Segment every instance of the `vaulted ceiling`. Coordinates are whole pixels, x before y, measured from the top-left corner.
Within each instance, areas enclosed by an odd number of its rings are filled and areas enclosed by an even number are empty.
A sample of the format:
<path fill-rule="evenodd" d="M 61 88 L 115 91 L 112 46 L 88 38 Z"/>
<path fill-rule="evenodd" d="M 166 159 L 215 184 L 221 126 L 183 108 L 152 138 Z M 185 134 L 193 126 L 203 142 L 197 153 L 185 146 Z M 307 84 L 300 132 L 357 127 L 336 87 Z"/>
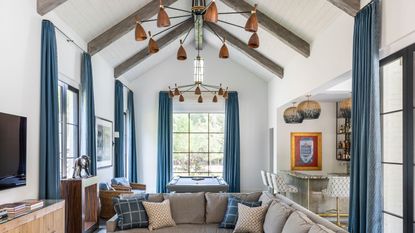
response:
<path fill-rule="evenodd" d="M 260 38 L 260 47 L 255 50 L 249 48 L 245 51 L 231 42 L 230 51 L 231 58 L 245 66 L 250 63 L 251 70 L 267 80 L 279 76 L 281 79 L 283 75 L 278 73 L 278 68 L 283 68 L 295 58 L 299 56 L 307 58 L 307 45 L 309 46 L 308 51 L 312 54 L 312 44 L 322 30 L 328 27 L 341 14 L 345 14 L 338 2 L 359 1 L 357 0 L 246 0 L 245 4 L 258 4 L 258 17 L 261 24 L 258 34 Z M 148 42 L 135 42 L 134 37 L 134 31 L 131 23 L 123 24 L 124 28 L 118 27 L 116 32 L 111 30 L 140 9 L 149 17 L 156 14 L 144 7 L 155 2 L 150 0 L 58 0 L 64 2 L 54 9 L 57 15 L 78 33 L 81 38 L 95 46 L 99 36 L 106 32 L 112 36 L 111 40 L 98 49 L 90 48 L 104 57 L 115 69 L 115 76 L 123 75 L 128 79 L 135 79 L 155 65 L 165 59 L 174 59 L 182 33 L 176 33 L 175 37 L 167 42 L 165 47 L 161 49 L 159 53 L 149 56 L 144 56 L 140 61 L 133 58 L 144 54 Z M 244 31 L 239 28 L 221 23 L 217 23 L 223 33 L 228 33 L 236 39 L 247 43 L 251 34 Z M 244 7 L 238 0 L 216 0 L 219 12 L 235 11 L 237 7 Z M 244 25 L 247 17 L 242 15 L 220 15 L 220 19 L 226 20 L 239 25 Z M 163 0 L 175 8 L 190 9 L 192 0 Z M 215 47 L 221 46 L 221 42 L 205 27 L 205 41 Z M 142 24 L 145 29 L 154 33 L 161 31 L 162 29 L 157 28 L 155 22 Z M 192 33 L 185 45 L 188 50 L 194 47 L 194 37 Z M 167 10 L 170 16 L 184 15 L 182 12 Z M 172 25 L 186 19 L 182 18 L 172 20 Z M 158 12 L 158 0 L 156 2 L 154 12 Z M 167 34 L 163 33 L 157 39 L 161 38 Z M 128 69 L 120 69 L 129 65 Z M 125 64 L 129 60 L 133 62 Z M 49 0 L 37 0 L 41 1 L 51 1 Z M 121 29 L 124 33 L 119 33 Z"/>

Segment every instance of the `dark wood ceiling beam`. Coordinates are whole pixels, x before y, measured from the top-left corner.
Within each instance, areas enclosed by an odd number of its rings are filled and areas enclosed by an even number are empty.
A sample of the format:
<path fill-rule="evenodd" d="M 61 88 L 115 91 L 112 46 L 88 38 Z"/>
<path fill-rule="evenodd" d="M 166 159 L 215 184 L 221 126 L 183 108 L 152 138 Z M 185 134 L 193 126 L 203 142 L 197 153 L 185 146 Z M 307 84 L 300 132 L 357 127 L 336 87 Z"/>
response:
<path fill-rule="evenodd" d="M 42 16 L 51 11 L 63 3 L 67 1 L 68 0 L 37 0 L 37 10 L 38 14 L 42 15 Z"/>
<path fill-rule="evenodd" d="M 327 0 L 331 3 L 346 13 L 354 17 L 360 9 L 361 4 L 360 1 L 361 0 Z"/>
<path fill-rule="evenodd" d="M 309 43 L 277 22 L 272 19 L 257 9 L 257 14 L 258 20 L 261 26 L 272 34 L 278 38 L 284 43 L 305 57 L 310 57 L 310 47 Z M 223 4 L 224 3 L 236 11 L 247 12 L 245 11 L 250 11 L 254 8 L 250 4 L 243 0 L 222 0 Z M 245 13 L 244 16 L 248 18 L 250 15 L 249 13 Z"/>
<path fill-rule="evenodd" d="M 166 34 L 160 38 L 161 39 L 156 40 L 159 47 L 161 51 L 161 49 L 174 41 L 194 26 L 194 18 L 190 18 L 182 24 L 171 30 Z M 148 53 L 148 48 L 146 47 L 114 68 L 114 77 L 117 78 L 131 69 L 143 61 L 150 56 L 152 55 Z"/>
<path fill-rule="evenodd" d="M 153 0 L 129 16 L 124 19 L 120 22 L 110 28 L 95 38 L 88 43 L 88 52 L 92 55 L 96 54 L 103 49 L 135 28 L 136 22 L 136 16 L 138 16 L 141 20 L 145 20 L 149 19 L 158 13 L 160 4 L 159 0 Z M 178 0 L 164 0 L 162 5 L 169 6 L 176 2 Z"/>
<path fill-rule="evenodd" d="M 274 62 L 260 53 L 256 50 L 248 47 L 246 43 L 242 41 L 238 38 L 223 28 L 219 26 L 216 24 L 209 23 L 209 25 L 216 33 L 222 37 L 225 37 L 228 44 L 235 47 L 251 59 L 265 68 L 276 75 L 280 78 L 283 78 L 284 74 L 284 68 Z M 211 30 L 209 27 L 205 27 L 206 29 Z"/>

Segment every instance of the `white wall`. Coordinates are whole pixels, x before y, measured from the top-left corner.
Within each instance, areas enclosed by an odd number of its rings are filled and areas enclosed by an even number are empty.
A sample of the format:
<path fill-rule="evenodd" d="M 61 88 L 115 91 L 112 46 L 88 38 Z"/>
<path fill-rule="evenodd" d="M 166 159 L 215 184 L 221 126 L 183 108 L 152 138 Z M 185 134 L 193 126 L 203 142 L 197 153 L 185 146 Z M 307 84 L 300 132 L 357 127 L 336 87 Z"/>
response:
<path fill-rule="evenodd" d="M 0 61 L 0 70 L 2 74 L 0 78 L 0 111 L 12 114 L 26 116 L 28 120 L 27 153 L 27 186 L 8 190 L 0 191 L 0 203 L 9 202 L 38 197 L 39 157 L 40 75 L 41 16 L 36 13 L 36 0 L 25 1 L 3 0 L 0 4 L 0 27 L 2 31 L 2 41 L 0 45 Z M 114 82 L 113 69 L 97 54 L 93 59 L 93 70 L 94 74 L 96 114 L 113 121 L 113 88 Z M 60 77 L 71 85 L 79 88 L 80 78 L 80 72 L 81 50 L 65 40 L 60 33 L 56 31 L 58 50 L 58 65 Z M 54 14 L 50 13 L 45 18 L 50 20 L 85 49 L 87 44 L 79 38 L 73 31 Z M 112 169 L 106 169 L 98 172 L 101 179 L 105 180 L 113 174 Z"/>
<path fill-rule="evenodd" d="M 261 190 L 262 186 L 259 170 L 267 168 L 268 151 L 267 140 L 268 127 L 267 122 L 267 83 L 233 61 L 218 59 L 218 50 L 208 46 L 203 50 L 202 55 L 205 59 L 205 83 L 212 84 L 222 83 L 239 92 L 241 143 L 241 187 L 242 191 Z M 157 149 L 158 93 L 175 84 L 189 84 L 193 82 L 193 59 L 196 55 L 194 49 L 188 49 L 188 59 L 185 63 L 177 61 L 173 55 L 153 69 L 130 83 L 135 95 L 136 127 L 137 139 L 139 180 L 147 184 L 148 192 L 156 191 Z"/>
<path fill-rule="evenodd" d="M 336 103 L 324 102 L 320 102 L 321 108 L 322 110 L 319 119 L 313 120 L 304 120 L 302 124 L 286 124 L 282 117 L 278 117 L 277 126 L 277 136 L 278 138 L 277 149 L 278 170 L 291 170 L 291 164 L 290 160 L 291 154 L 291 149 L 290 134 L 293 132 L 322 132 L 322 171 L 326 173 L 341 172 L 346 172 L 346 167 L 341 165 L 341 163 L 336 160 Z M 283 116 L 283 113 L 286 108 L 285 106 L 278 109 L 278 116 Z"/>

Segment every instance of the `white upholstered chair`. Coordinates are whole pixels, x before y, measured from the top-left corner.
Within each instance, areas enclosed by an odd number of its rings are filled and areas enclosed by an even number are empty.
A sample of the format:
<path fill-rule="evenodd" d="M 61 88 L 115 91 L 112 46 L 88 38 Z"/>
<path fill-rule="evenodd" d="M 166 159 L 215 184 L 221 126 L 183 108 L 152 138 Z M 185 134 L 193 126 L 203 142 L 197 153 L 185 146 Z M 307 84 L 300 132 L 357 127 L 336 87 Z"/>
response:
<path fill-rule="evenodd" d="M 270 193 L 274 194 L 275 192 L 273 184 L 271 177 L 271 173 L 270 172 L 266 172 L 266 175 L 268 186 Z"/>
<path fill-rule="evenodd" d="M 298 188 L 292 185 L 287 184 L 283 176 L 282 176 L 278 174 L 271 174 L 271 177 L 275 191 L 275 192 L 286 195 L 288 193 L 296 193 L 298 192 Z"/>
<path fill-rule="evenodd" d="M 268 181 L 267 182 L 266 172 L 263 170 L 261 170 L 261 176 L 263 184 L 265 187 L 269 188 Z"/>
<path fill-rule="evenodd" d="M 329 179 L 328 185 L 326 189 L 322 190 L 322 194 L 325 196 L 329 197 L 336 198 L 336 207 L 337 225 L 341 226 L 340 225 L 340 214 L 339 199 L 342 198 L 348 198 L 350 194 L 350 177 L 348 176 L 330 176 Z"/>

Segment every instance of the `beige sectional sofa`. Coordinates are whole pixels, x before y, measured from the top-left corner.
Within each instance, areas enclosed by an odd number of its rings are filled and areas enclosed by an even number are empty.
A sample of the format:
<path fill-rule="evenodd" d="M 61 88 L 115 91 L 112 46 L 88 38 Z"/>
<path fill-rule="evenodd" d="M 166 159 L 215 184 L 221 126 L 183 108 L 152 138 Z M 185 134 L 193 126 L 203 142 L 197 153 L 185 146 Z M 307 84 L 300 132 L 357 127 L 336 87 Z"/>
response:
<path fill-rule="evenodd" d="M 222 193 L 194 193 L 180 194 L 150 194 L 147 201 L 160 202 L 165 199 L 169 199 L 173 218 L 177 225 L 173 227 L 164 228 L 152 231 L 155 233 L 228 233 L 233 232 L 233 229 L 225 229 L 217 227 L 224 217 L 227 206 L 227 198 L 230 194 Z M 268 192 L 256 192 L 258 193 L 240 194 L 232 194 L 243 200 L 250 201 L 262 201 L 263 205 L 267 204 L 270 205 L 264 224 L 264 229 L 265 233 L 272 233 L 276 232 L 289 233 L 323 233 L 327 232 L 344 233 L 348 232 L 331 223 L 281 195 L 274 196 Z M 113 216 L 107 223 L 107 232 L 128 233 L 138 233 L 151 232 L 146 228 L 139 228 L 121 231 L 117 229 L 117 216 Z M 284 212 L 284 208 L 289 209 L 289 212 Z"/>

